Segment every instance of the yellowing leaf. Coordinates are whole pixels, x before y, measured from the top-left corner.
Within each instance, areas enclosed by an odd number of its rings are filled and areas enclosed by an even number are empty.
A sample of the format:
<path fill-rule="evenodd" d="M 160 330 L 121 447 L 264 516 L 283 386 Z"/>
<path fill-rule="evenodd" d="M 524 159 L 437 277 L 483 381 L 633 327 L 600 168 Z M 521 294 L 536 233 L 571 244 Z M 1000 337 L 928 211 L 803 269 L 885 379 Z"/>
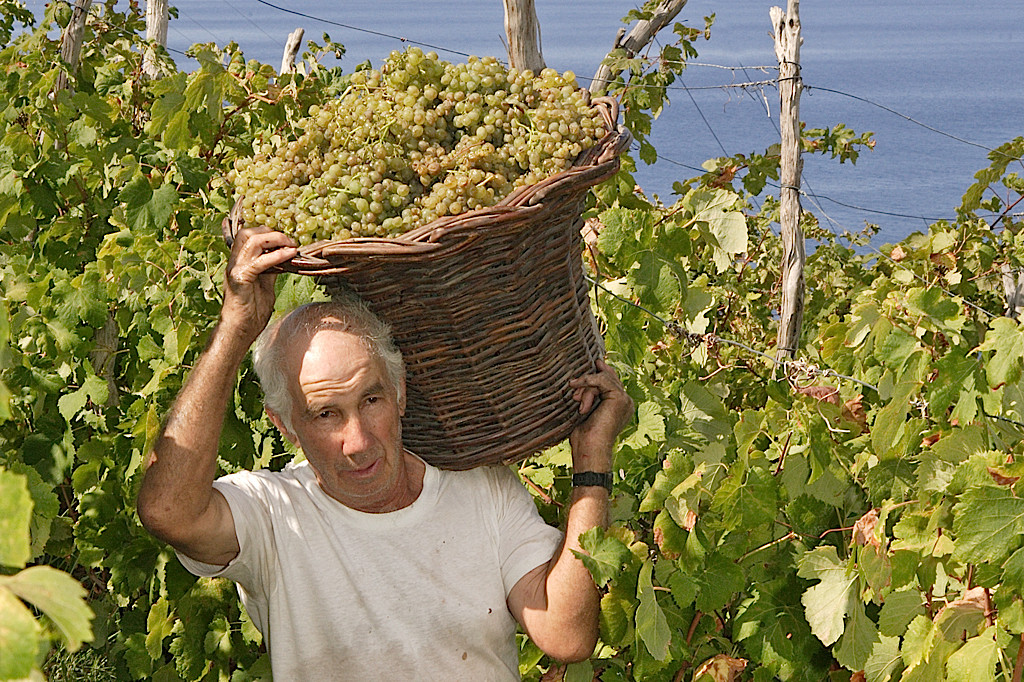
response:
<path fill-rule="evenodd" d="M 834 546 L 821 546 L 804 554 L 799 563 L 798 575 L 803 578 L 820 581 L 804 593 L 801 600 L 805 609 L 805 615 L 813 633 L 827 646 L 837 642 L 844 630 L 844 619 L 856 594 L 856 575 L 849 571 L 846 562 L 839 560 Z"/>
<path fill-rule="evenodd" d="M 25 477 L 0 468 L 0 565 L 16 567 L 24 566 L 31 556 L 31 550 L 29 529 L 32 517 L 33 503 Z"/>
<path fill-rule="evenodd" d="M 1021 544 L 1020 539 L 1024 532 L 1024 499 L 1014 497 L 1011 490 L 1005 487 L 979 486 L 966 491 L 954 509 L 954 530 L 956 537 L 955 556 L 969 563 L 1002 562 Z"/>
<path fill-rule="evenodd" d="M 979 627 L 982 623 L 989 606 L 986 589 L 982 587 L 976 587 L 967 590 L 962 598 L 950 602 L 940 609 L 935 619 L 936 626 L 946 640 L 952 642 L 958 642 L 977 633 Z"/>
<path fill-rule="evenodd" d="M 94 614 L 85 601 L 86 590 L 68 574 L 48 566 L 32 566 L 12 576 L 0 577 L 0 587 L 5 588 L 43 612 L 56 626 L 61 634 L 69 651 L 76 651 L 83 642 L 93 641 L 91 623 Z"/>
<path fill-rule="evenodd" d="M 946 664 L 947 682 L 994 682 L 999 650 L 997 643 L 991 634 L 985 633 L 970 639 L 958 650 L 949 657 Z"/>
<path fill-rule="evenodd" d="M 0 680 L 19 680 L 28 677 L 35 666 L 35 659 L 39 647 L 38 643 L 41 632 L 39 625 L 24 604 L 8 590 L 0 586 L 0 654 Z"/>

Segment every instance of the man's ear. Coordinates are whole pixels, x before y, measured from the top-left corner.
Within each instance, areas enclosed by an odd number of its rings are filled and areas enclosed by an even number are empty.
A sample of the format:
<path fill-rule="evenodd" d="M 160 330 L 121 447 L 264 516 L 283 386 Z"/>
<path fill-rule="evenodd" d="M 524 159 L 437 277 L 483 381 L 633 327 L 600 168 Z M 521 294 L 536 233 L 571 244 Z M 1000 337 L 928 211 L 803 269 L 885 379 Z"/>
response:
<path fill-rule="evenodd" d="M 406 409 L 406 395 L 407 397 L 406 388 L 406 383 L 404 375 L 399 378 L 398 395 L 398 404 L 400 413 L 400 417 L 404 417 Z"/>
<path fill-rule="evenodd" d="M 291 444 L 297 447 L 301 447 L 296 436 L 286 427 L 280 416 L 273 410 L 267 406 L 265 406 L 265 411 L 272 422 Z"/>

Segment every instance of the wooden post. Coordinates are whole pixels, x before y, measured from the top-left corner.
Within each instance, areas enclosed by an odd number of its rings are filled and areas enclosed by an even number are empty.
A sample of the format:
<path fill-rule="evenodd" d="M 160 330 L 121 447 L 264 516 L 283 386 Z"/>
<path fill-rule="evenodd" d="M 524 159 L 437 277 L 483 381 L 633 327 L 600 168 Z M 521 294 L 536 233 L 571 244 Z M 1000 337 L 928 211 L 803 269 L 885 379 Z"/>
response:
<path fill-rule="evenodd" d="M 54 87 L 54 93 L 68 88 L 70 73 L 77 72 L 85 26 L 92 0 L 76 0 L 71 19 L 62 36 L 61 45 L 61 57 L 67 66 L 61 69 L 57 76 Z"/>
<path fill-rule="evenodd" d="M 301 46 L 301 42 L 304 35 L 304 29 L 298 28 L 289 34 L 282 57 L 281 66 L 279 71 L 280 75 L 295 70 L 295 58 Z"/>
<path fill-rule="evenodd" d="M 146 11 L 147 40 L 166 48 L 168 25 L 168 5 L 167 0 L 147 0 Z M 144 73 L 151 78 L 158 79 L 163 75 L 156 61 L 155 51 L 152 46 L 147 46 L 144 57 L 143 66 Z"/>
<path fill-rule="evenodd" d="M 612 47 L 612 51 L 621 48 L 625 50 L 630 59 L 649 43 L 657 33 L 671 22 L 686 4 L 687 0 L 662 0 L 653 13 L 650 19 L 638 21 L 627 35 L 623 29 L 619 29 Z M 601 64 L 596 72 L 589 89 L 592 94 L 601 94 L 615 75 L 609 66 Z"/>
<path fill-rule="evenodd" d="M 107 406 L 117 406 L 119 401 L 118 388 L 115 380 L 116 372 L 116 357 L 119 346 L 118 325 L 111 311 L 108 316 L 104 326 L 96 331 L 94 350 L 90 352 L 90 358 L 97 375 L 106 379 L 108 386 Z M 85 27 L 92 0 L 76 0 L 71 19 L 63 34 L 61 42 L 61 57 L 66 66 L 60 70 L 55 81 L 53 94 L 69 88 L 70 74 L 78 70 Z M 32 242 L 35 238 L 35 229 L 25 240 Z M 40 131 L 40 141 L 44 137 Z M 54 141 L 54 145 L 59 145 L 59 141 Z M 165 8 L 167 0 L 163 0 Z"/>
<path fill-rule="evenodd" d="M 505 27 L 508 44 L 510 67 L 522 70 L 527 69 L 537 74 L 546 67 L 542 56 L 540 26 L 535 9 L 534 0 L 503 0 L 505 11 Z"/>
<path fill-rule="evenodd" d="M 1005 316 L 1015 319 L 1019 319 L 1021 313 L 1024 308 L 1024 271 L 1017 270 L 1013 270 L 1007 262 L 1001 266 L 1002 280 L 1006 302 L 1004 313 Z"/>
<path fill-rule="evenodd" d="M 800 340 L 804 301 L 804 267 L 806 258 L 804 238 L 800 224 L 801 209 L 799 192 L 801 171 L 799 103 L 802 86 L 799 63 L 799 50 L 802 41 L 798 11 L 799 0 L 788 0 L 786 12 L 778 7 L 771 7 L 770 14 L 774 29 L 775 51 L 780 66 L 779 83 L 780 96 L 781 158 L 780 220 L 783 246 L 783 259 L 781 264 L 782 296 L 776 355 L 778 361 L 794 359 Z"/>

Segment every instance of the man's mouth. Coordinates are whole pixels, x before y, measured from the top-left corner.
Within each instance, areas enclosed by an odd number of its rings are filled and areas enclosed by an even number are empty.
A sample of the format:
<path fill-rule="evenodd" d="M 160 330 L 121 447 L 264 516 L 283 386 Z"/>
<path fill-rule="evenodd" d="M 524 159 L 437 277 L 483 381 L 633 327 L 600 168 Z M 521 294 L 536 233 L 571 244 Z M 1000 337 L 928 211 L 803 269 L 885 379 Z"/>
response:
<path fill-rule="evenodd" d="M 353 470 L 347 473 L 348 475 L 354 478 L 359 479 L 371 477 L 379 469 L 381 459 L 377 459 L 364 468 Z"/>

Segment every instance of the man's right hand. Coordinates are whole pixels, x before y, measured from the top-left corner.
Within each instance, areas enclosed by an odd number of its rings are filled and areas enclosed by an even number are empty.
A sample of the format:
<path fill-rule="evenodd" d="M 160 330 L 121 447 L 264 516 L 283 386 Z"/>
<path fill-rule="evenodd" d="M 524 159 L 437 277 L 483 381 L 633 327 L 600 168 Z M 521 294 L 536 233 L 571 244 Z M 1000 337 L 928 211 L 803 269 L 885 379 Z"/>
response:
<path fill-rule="evenodd" d="M 229 331 L 248 348 L 264 329 L 272 315 L 275 299 L 274 287 L 276 275 L 266 271 L 293 258 L 299 253 L 295 241 L 287 235 L 261 227 L 242 229 L 235 235 L 225 275 L 224 299 L 220 325 L 224 331 Z"/>

